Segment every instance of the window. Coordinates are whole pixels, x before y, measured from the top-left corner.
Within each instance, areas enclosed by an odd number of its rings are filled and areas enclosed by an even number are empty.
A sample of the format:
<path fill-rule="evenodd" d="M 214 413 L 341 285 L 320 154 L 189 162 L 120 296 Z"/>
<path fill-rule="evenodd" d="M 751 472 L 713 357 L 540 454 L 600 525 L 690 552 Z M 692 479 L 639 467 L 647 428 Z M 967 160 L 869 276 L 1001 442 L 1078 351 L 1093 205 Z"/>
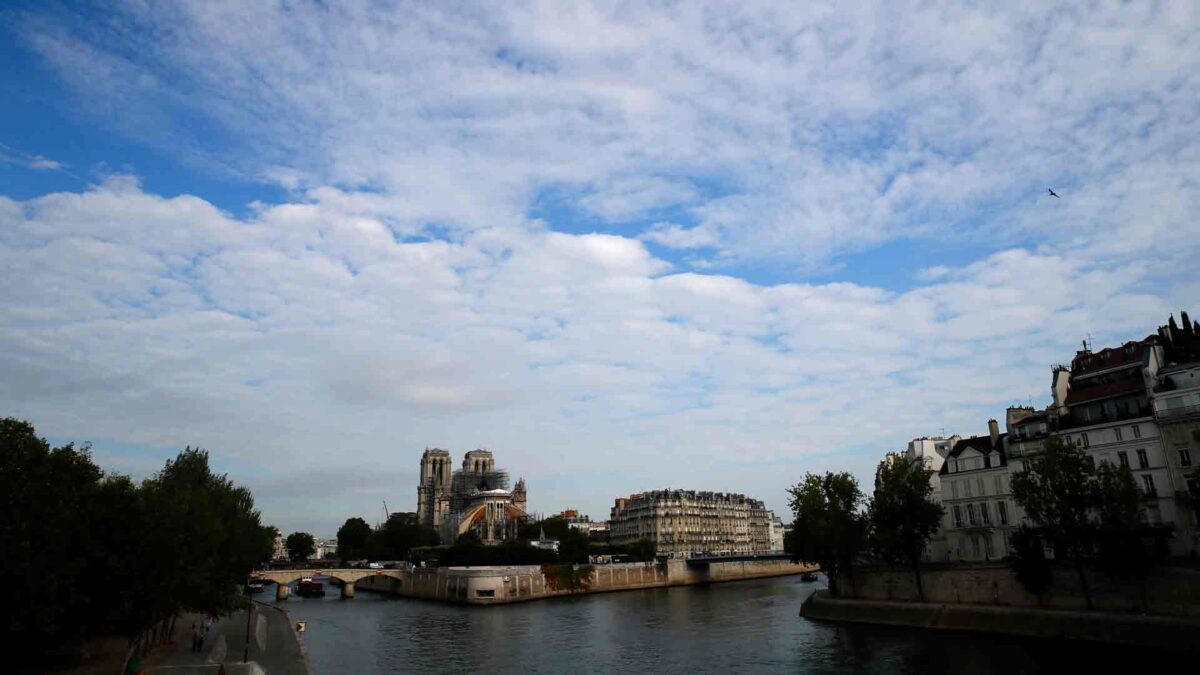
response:
<path fill-rule="evenodd" d="M 1132 429 L 1134 438 L 1141 438 L 1140 425 L 1132 425 Z"/>
<path fill-rule="evenodd" d="M 1119 426 L 1114 429 L 1116 440 L 1119 441 L 1123 440 L 1121 428 Z"/>
<path fill-rule="evenodd" d="M 477 589 L 477 597 L 495 597 L 495 590 L 493 589 L 486 590 L 482 589 Z"/>
<path fill-rule="evenodd" d="M 995 475 L 994 480 L 995 494 L 999 495 L 1003 493 L 1002 479 L 1002 475 Z"/>
<path fill-rule="evenodd" d="M 991 536 L 989 535 L 984 538 L 984 542 L 985 546 L 986 556 L 989 559 L 993 557 L 994 555 L 992 540 Z"/>
<path fill-rule="evenodd" d="M 1130 466 L 1127 452 L 1123 451 L 1118 451 L 1118 457 L 1120 466 L 1124 467 L 1128 467 Z"/>
<path fill-rule="evenodd" d="M 1152 475 L 1150 474 L 1143 474 L 1142 479 L 1146 496 L 1154 496 L 1157 494 Z"/>
<path fill-rule="evenodd" d="M 976 511 L 975 504 L 967 504 L 968 524 L 971 526 L 975 526 L 977 521 L 976 520 Z"/>
<path fill-rule="evenodd" d="M 951 488 L 952 498 L 957 499 L 959 496 L 958 481 L 951 481 Z"/>
<path fill-rule="evenodd" d="M 1145 449 L 1137 449 L 1137 455 L 1139 464 L 1139 468 L 1144 469 L 1149 468 L 1148 457 Z"/>
<path fill-rule="evenodd" d="M 1087 433 L 1082 433 L 1081 436 L 1082 445 L 1085 449 L 1090 447 L 1088 436 Z"/>
<path fill-rule="evenodd" d="M 1188 448 L 1183 448 L 1177 450 L 1179 458 L 1180 466 L 1187 467 L 1191 466 L 1190 452 Z"/>
<path fill-rule="evenodd" d="M 985 496 L 986 493 L 983 478 L 976 478 L 976 484 L 978 492 L 978 496 Z"/>
<path fill-rule="evenodd" d="M 969 479 L 963 482 L 964 487 L 964 491 L 965 497 L 972 497 L 971 487 L 971 483 Z"/>
<path fill-rule="evenodd" d="M 1006 502 L 1000 500 L 997 504 L 998 519 L 1001 525 L 1008 525 L 1008 518 Z"/>
<path fill-rule="evenodd" d="M 981 556 L 980 543 L 980 537 L 972 537 L 971 539 L 973 544 L 974 556 L 977 558 Z"/>
<path fill-rule="evenodd" d="M 984 525 L 990 525 L 991 523 L 990 514 L 987 503 L 984 502 L 979 504 L 981 520 Z"/>
<path fill-rule="evenodd" d="M 953 505 L 953 518 L 955 527 L 962 527 L 963 525 L 961 507 L 958 505 Z"/>

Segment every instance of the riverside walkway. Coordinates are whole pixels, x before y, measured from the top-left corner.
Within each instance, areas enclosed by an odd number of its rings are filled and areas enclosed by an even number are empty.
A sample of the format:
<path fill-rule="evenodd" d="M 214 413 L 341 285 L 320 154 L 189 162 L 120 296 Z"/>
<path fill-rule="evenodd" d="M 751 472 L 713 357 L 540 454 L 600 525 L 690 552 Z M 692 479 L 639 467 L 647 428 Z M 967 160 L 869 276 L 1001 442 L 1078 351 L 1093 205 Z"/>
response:
<path fill-rule="evenodd" d="M 178 624 L 176 634 L 181 636 L 172 650 L 144 668 L 145 674 L 174 675 L 214 675 L 223 663 L 226 674 L 273 675 L 311 675 L 304 649 L 294 630 L 288 613 L 269 605 L 254 602 L 250 625 L 250 638 L 247 663 L 242 661 L 246 645 L 247 619 L 246 611 L 242 610 L 221 618 L 206 636 L 202 653 L 191 652 L 190 620 L 180 632 Z"/>

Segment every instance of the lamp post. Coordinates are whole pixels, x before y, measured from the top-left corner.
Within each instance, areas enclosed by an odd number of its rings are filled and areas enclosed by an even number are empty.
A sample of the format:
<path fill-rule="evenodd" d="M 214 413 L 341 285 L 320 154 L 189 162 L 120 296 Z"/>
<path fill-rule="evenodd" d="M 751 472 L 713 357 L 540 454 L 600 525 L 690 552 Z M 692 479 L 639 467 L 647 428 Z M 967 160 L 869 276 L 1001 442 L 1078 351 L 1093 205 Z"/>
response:
<path fill-rule="evenodd" d="M 246 632 L 243 659 L 243 663 L 248 662 L 248 654 L 250 641 L 251 627 L 251 621 L 254 605 L 253 601 L 248 599 Z"/>

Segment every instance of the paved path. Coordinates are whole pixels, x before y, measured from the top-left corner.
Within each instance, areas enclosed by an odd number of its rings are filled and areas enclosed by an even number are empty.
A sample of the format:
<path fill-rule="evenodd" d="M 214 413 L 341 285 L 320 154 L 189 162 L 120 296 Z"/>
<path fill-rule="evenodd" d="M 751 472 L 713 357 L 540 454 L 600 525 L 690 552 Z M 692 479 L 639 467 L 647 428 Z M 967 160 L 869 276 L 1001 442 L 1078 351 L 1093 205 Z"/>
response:
<path fill-rule="evenodd" d="M 171 675 L 214 675 L 222 664 L 229 675 L 241 674 L 264 675 L 310 675 L 308 665 L 287 613 L 269 606 L 255 604 L 250 619 L 249 662 L 243 663 L 243 654 L 246 646 L 247 614 L 245 610 L 236 612 L 219 620 L 205 638 L 202 653 L 191 652 L 190 624 L 185 626 L 185 636 L 172 651 L 144 670 L 146 674 Z"/>

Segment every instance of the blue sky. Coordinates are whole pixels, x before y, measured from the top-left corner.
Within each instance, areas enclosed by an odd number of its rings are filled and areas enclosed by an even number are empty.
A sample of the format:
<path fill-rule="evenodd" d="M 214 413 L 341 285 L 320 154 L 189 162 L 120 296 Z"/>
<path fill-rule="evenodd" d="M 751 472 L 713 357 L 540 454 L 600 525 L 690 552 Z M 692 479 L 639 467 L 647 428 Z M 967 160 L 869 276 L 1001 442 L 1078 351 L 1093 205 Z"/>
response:
<path fill-rule="evenodd" d="M 617 495 L 665 486 L 747 492 L 784 511 L 784 490 L 808 471 L 852 469 L 866 485 L 880 455 L 921 434 L 979 432 L 1010 403 L 1046 402 L 1050 364 L 1068 360 L 1082 336 L 1112 342 L 1141 337 L 1194 298 L 1200 139 L 1197 15 L 1192 3 L 964 7 L 940 3 L 738 4 L 477 4 L 180 2 L 10 3 L 0 13 L 0 382 L 0 406 L 56 441 L 89 440 L 107 467 L 143 476 L 186 443 L 210 448 L 217 466 L 254 489 L 267 520 L 330 535 L 345 517 L 413 506 L 416 462 L 423 447 L 490 448 L 513 474 L 526 476 L 535 511 L 579 508 L 600 518 Z"/>

